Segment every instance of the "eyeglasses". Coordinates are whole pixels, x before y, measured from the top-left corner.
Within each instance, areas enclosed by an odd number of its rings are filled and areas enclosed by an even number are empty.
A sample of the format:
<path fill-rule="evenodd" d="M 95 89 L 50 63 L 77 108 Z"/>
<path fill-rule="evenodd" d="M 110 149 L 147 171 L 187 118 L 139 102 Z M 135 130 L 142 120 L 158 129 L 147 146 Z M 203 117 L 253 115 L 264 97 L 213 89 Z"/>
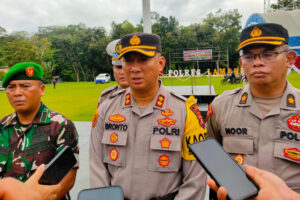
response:
<path fill-rule="evenodd" d="M 262 61 L 267 62 L 275 59 L 278 55 L 282 53 L 289 52 L 289 50 L 281 50 L 283 51 L 275 52 L 269 51 L 257 54 L 245 54 L 241 56 L 243 62 L 246 63 L 251 63 L 257 58 L 255 57 L 259 57 Z"/>

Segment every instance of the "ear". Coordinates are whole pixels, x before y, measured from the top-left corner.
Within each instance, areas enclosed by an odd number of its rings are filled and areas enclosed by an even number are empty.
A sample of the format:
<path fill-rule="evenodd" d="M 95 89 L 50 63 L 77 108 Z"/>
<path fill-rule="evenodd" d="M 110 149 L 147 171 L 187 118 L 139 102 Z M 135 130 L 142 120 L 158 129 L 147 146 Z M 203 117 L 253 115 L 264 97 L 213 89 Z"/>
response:
<path fill-rule="evenodd" d="M 239 64 L 242 68 L 243 67 L 242 63 L 243 65 L 242 61 L 242 60 L 243 59 L 239 58 Z"/>
<path fill-rule="evenodd" d="M 43 84 L 42 83 L 40 87 L 41 91 L 41 96 L 44 96 L 45 92 L 45 85 Z"/>
<path fill-rule="evenodd" d="M 159 61 L 159 70 L 160 72 L 163 71 L 166 61 L 165 57 L 164 56 L 160 56 Z"/>
<path fill-rule="evenodd" d="M 286 54 L 287 62 L 287 66 L 288 68 L 292 68 L 293 65 L 297 57 L 297 55 L 295 51 L 290 51 Z"/>

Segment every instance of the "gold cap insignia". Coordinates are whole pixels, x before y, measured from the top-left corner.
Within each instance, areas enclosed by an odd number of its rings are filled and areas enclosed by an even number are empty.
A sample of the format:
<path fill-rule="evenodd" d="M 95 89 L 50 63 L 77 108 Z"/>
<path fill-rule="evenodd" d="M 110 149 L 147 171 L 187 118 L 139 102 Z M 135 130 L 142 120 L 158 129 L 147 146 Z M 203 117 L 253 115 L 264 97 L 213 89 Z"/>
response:
<path fill-rule="evenodd" d="M 118 42 L 115 48 L 116 53 L 120 54 L 121 50 L 122 50 L 122 46 L 120 42 Z"/>
<path fill-rule="evenodd" d="M 252 37 L 259 37 L 262 33 L 262 32 L 259 28 L 255 26 L 251 32 L 252 33 L 250 33 Z"/>
<path fill-rule="evenodd" d="M 140 38 L 136 35 L 132 36 L 132 38 L 130 40 L 130 45 L 139 45 L 141 42 Z"/>

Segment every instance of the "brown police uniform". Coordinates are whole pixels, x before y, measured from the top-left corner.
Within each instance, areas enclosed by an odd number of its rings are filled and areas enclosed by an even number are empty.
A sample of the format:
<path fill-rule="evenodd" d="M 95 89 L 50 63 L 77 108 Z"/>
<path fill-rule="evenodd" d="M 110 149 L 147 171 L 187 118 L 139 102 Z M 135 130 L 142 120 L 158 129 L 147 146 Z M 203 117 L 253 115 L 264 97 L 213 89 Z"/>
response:
<path fill-rule="evenodd" d="M 225 92 L 214 100 L 209 109 L 207 125 L 208 134 L 216 138 L 223 145 L 224 149 L 232 155 L 239 162 L 272 172 L 280 177 L 294 190 L 299 193 L 300 191 L 300 91 L 288 83 L 287 86 L 279 104 L 274 107 L 270 112 L 263 116 L 253 98 L 248 85 L 244 88 Z"/>
<path fill-rule="evenodd" d="M 90 187 L 99 187 L 111 185 L 120 185 L 123 189 L 125 198 L 133 200 L 146 200 L 154 198 L 184 200 L 204 199 L 206 183 L 206 174 L 199 164 L 194 160 L 190 160 L 191 156 L 187 148 L 187 144 L 192 143 L 204 139 L 206 135 L 206 131 L 200 111 L 195 101 L 191 104 L 185 103 L 185 99 L 166 90 L 162 84 L 155 98 L 151 104 L 145 108 L 139 108 L 133 98 L 130 88 L 116 92 L 107 100 L 103 102 L 97 110 L 93 122 L 90 143 Z M 198 123 L 200 128 L 192 128 Z M 168 194 L 173 197 L 167 198 Z"/>

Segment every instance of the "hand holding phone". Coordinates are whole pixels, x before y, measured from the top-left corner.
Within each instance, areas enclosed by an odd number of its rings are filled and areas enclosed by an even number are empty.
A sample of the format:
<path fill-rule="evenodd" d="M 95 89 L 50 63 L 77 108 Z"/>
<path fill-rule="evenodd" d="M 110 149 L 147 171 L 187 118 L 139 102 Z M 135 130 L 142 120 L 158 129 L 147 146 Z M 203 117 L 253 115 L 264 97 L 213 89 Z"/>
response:
<path fill-rule="evenodd" d="M 252 179 L 248 177 L 244 170 L 242 168 L 222 147 L 216 140 L 212 138 L 208 138 L 208 139 L 189 145 L 190 150 L 194 154 L 198 161 L 206 171 L 215 181 L 218 186 L 223 186 L 227 191 L 228 197 L 232 200 L 241 200 L 253 197 L 257 195 L 259 188 Z"/>
<path fill-rule="evenodd" d="M 45 170 L 42 176 L 39 181 L 40 184 L 49 185 L 54 185 L 59 183 L 69 171 L 73 168 L 77 161 L 70 147 L 66 146 L 45 166 Z"/>

